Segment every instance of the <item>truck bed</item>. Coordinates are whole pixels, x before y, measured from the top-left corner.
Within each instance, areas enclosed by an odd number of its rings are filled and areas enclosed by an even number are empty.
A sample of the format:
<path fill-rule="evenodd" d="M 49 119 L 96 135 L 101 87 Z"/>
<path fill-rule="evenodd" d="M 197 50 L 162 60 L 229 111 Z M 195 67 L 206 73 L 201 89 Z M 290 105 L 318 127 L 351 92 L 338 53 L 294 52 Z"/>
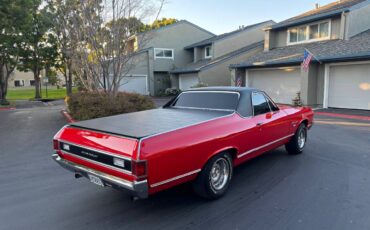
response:
<path fill-rule="evenodd" d="M 163 109 L 156 109 L 120 115 L 78 122 L 71 124 L 72 127 L 80 128 L 123 136 L 140 139 L 152 135 L 167 132 L 181 128 L 193 125 L 224 116 L 232 114 L 232 111 L 213 111 L 207 110 L 187 109 L 165 108 Z"/>

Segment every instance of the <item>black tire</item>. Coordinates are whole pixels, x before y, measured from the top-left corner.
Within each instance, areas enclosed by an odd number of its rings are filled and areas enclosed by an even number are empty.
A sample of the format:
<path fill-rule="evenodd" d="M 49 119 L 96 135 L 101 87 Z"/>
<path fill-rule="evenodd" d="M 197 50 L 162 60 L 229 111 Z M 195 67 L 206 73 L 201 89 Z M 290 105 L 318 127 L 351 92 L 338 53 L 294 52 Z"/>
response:
<path fill-rule="evenodd" d="M 303 123 L 301 123 L 297 130 L 295 134 L 290 141 L 290 142 L 285 145 L 285 147 L 288 153 L 291 154 L 295 155 L 297 154 L 301 154 L 303 151 L 307 141 L 307 128 L 305 124 Z M 299 139 L 303 137 L 299 135 L 304 135 L 304 141 L 303 146 Z"/>
<path fill-rule="evenodd" d="M 196 194 L 204 198 L 212 200 L 217 199 L 223 196 L 226 192 L 229 186 L 232 177 L 233 171 L 233 165 L 231 155 L 227 152 L 223 152 L 211 158 L 204 167 L 193 184 L 193 188 Z M 219 177 L 220 181 L 219 188 L 217 181 L 213 181 Z M 216 177 L 217 173 L 216 172 L 218 168 L 218 172 L 223 176 Z M 222 169 L 221 165 L 225 165 L 225 169 L 223 171 Z M 212 175 L 211 176 L 212 170 L 214 170 Z M 222 173 L 227 172 L 228 173 Z"/>

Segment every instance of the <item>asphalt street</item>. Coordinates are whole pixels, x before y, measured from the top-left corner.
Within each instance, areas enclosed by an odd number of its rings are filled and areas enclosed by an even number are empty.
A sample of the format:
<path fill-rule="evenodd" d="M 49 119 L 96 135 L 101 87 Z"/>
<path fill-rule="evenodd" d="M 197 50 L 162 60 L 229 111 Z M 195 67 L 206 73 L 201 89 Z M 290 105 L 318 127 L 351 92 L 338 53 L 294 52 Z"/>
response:
<path fill-rule="evenodd" d="M 98 187 L 84 179 L 74 179 L 73 174 L 61 168 L 51 159 L 52 149 L 52 137 L 66 122 L 60 113 L 60 106 L 45 106 L 9 111 L 0 111 L 0 229 L 150 229 L 284 229 L 370 229 L 370 122 L 319 117 L 315 126 L 310 130 L 308 144 L 303 154 L 298 156 L 289 156 L 283 148 L 272 151 L 237 168 L 228 193 L 222 199 L 211 202 L 203 200 L 192 193 L 191 186 L 187 184 L 156 194 L 145 200 L 131 201 L 128 193 Z"/>

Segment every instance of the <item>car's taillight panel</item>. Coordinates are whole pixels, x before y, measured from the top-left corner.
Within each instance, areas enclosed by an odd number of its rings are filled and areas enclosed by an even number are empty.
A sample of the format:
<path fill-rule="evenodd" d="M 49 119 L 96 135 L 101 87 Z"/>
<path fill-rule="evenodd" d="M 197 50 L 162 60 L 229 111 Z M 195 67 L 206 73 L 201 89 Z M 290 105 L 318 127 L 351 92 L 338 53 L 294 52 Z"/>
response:
<path fill-rule="evenodd" d="M 53 149 L 56 150 L 60 150 L 59 141 L 56 139 L 54 139 L 53 142 Z"/>
<path fill-rule="evenodd" d="M 143 160 L 144 161 L 132 161 L 132 174 L 139 180 L 143 180 L 147 178 L 147 161 Z"/>

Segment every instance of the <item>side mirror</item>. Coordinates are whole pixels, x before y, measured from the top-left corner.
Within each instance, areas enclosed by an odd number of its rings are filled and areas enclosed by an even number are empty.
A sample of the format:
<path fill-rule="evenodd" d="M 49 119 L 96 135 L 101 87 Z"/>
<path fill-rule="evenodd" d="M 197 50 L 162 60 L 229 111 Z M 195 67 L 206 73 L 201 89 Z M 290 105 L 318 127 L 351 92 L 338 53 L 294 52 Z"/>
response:
<path fill-rule="evenodd" d="M 272 117 L 272 113 L 270 112 L 266 114 L 266 119 L 271 119 Z"/>

